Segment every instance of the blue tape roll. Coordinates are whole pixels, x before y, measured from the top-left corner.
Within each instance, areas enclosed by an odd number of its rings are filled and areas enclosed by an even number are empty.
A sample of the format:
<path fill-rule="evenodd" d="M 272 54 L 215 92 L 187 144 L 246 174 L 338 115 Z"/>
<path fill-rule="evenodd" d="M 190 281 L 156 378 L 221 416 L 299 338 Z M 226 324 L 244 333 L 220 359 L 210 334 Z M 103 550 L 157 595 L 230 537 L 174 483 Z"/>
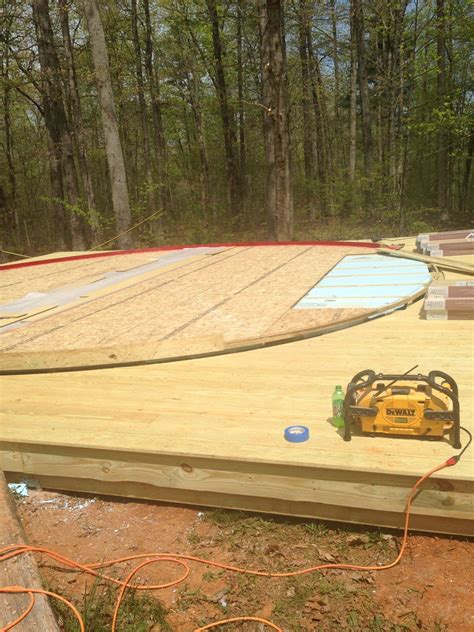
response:
<path fill-rule="evenodd" d="M 309 439 L 309 428 L 305 426 L 293 425 L 295 426 L 290 426 L 285 429 L 284 434 L 284 438 L 288 441 L 294 443 L 298 443 L 306 441 Z"/>

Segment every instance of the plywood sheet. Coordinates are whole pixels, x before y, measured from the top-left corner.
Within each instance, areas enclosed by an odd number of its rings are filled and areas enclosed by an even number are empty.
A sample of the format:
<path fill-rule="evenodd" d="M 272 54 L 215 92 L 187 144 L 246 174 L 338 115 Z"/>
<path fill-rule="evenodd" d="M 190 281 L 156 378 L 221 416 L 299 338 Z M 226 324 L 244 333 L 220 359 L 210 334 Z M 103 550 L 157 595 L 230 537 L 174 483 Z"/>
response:
<path fill-rule="evenodd" d="M 3 333 L 12 329 L 23 327 L 31 323 L 33 317 L 47 306 L 51 304 L 57 306 L 56 312 L 66 310 L 106 295 L 138 285 L 150 278 L 155 279 L 163 270 L 168 271 L 177 267 L 183 267 L 191 260 L 195 261 L 208 255 L 218 254 L 224 249 L 203 248 L 183 249 L 166 253 L 161 257 L 139 266 L 127 267 L 127 263 L 120 265 L 113 272 L 108 272 L 98 279 L 89 279 L 79 284 L 73 284 L 57 287 L 47 292 L 31 292 L 17 300 L 8 302 L 0 306 L 0 316 L 10 314 L 12 310 L 23 310 L 24 314 L 14 326 L 4 325 Z"/>
<path fill-rule="evenodd" d="M 319 328 L 320 327 L 342 324 L 358 317 L 362 317 L 368 315 L 371 310 L 362 308 L 354 308 L 348 309 L 340 308 L 336 309 L 321 308 L 317 309 L 297 310 L 291 309 L 271 324 L 265 332 L 265 336 L 274 336 L 283 334 L 286 331 L 301 331 Z"/>
<path fill-rule="evenodd" d="M 76 348 L 85 348 L 101 343 L 104 331 L 109 334 L 114 325 L 114 321 L 104 314 L 110 305 L 116 307 L 116 321 L 121 323 L 123 318 L 122 305 L 128 301 L 133 301 L 139 296 L 147 295 L 157 286 L 165 285 L 185 276 L 195 270 L 212 264 L 212 257 L 205 261 L 206 257 L 202 255 L 192 260 L 179 262 L 163 269 L 158 270 L 152 279 L 146 278 L 143 282 L 117 289 L 112 288 L 107 292 L 93 300 L 53 314 L 48 318 L 29 324 L 27 328 L 2 334 L 0 338 L 0 349 L 7 351 L 19 348 L 29 351 L 39 349 L 68 349 L 76 343 Z M 100 331 L 93 332 L 89 328 L 87 323 L 82 323 L 89 316 L 97 315 L 96 320 L 101 323 Z M 86 339 L 88 333 L 93 342 L 88 345 Z M 135 318 L 141 312 L 134 310 Z M 131 326 L 129 320 L 124 326 Z M 69 346 L 62 341 L 69 341 Z"/>
<path fill-rule="evenodd" d="M 95 259 L 55 263 L 45 266 L 7 270 L 0 273 L 0 303 L 18 299 L 32 291 L 43 292 L 63 286 L 81 284 L 101 277 L 108 272 L 118 270 L 123 263 L 118 257 L 106 257 Z M 153 253 L 132 254 L 127 256 L 127 265 L 131 267 L 146 264 L 161 257 L 167 253 L 157 252 Z"/>
<path fill-rule="evenodd" d="M 257 338 L 265 335 L 270 326 L 291 308 L 315 281 L 321 278 L 350 250 L 345 248 L 325 249 L 310 247 L 298 252 L 286 261 L 263 275 L 255 282 L 250 284 L 217 304 L 213 310 L 205 314 L 198 320 L 194 320 L 179 333 L 186 338 L 202 335 L 208 330 L 221 331 L 226 342 Z M 322 325 L 332 322 L 333 318 L 328 319 L 328 313 L 318 313 L 318 323 Z M 287 334 L 295 329 L 286 329 Z M 285 333 L 282 328 L 279 333 Z"/>
<path fill-rule="evenodd" d="M 363 256 L 365 249 L 296 246 L 245 247 L 229 249 L 203 262 L 188 264 L 179 271 L 173 270 L 143 282 L 138 286 L 108 293 L 85 305 L 75 307 L 29 325 L 26 329 L 3 334 L 0 338 L 0 348 L 5 352 L 33 352 L 99 348 L 143 343 L 148 340 L 188 339 L 219 335 L 228 341 L 259 337 L 280 317 L 320 278 L 344 255 L 356 252 Z"/>

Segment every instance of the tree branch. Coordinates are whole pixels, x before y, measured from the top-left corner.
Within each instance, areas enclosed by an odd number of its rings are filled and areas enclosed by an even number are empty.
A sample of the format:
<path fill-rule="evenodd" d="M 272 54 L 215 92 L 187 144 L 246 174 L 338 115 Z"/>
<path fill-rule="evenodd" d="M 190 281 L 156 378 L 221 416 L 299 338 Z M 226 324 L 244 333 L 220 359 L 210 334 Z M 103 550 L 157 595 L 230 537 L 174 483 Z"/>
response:
<path fill-rule="evenodd" d="M 35 106 L 43 117 L 44 117 L 44 111 L 41 105 L 32 97 L 26 92 L 22 90 L 19 86 L 15 86 L 15 89 L 23 96 Z"/>

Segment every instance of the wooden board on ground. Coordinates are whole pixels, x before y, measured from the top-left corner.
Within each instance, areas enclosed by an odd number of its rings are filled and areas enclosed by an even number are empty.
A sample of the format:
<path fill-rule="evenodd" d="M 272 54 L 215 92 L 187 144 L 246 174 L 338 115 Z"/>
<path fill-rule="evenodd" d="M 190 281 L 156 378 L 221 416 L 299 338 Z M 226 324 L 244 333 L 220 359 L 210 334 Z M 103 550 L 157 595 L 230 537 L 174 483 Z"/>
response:
<path fill-rule="evenodd" d="M 3 473 L 0 470 L 0 548 L 15 545 L 26 544 L 25 535 Z M 0 563 L 0 587 L 15 586 L 21 586 L 29 588 L 42 588 L 37 565 L 31 554 L 23 554 Z M 15 632 L 29 632 L 36 630 L 43 632 L 59 632 L 60 629 L 53 614 L 47 597 L 35 595 L 35 604 L 27 619 L 15 626 Z M 4 630 L 27 609 L 30 600 L 28 595 L 0 594 L 0 629 Z"/>
<path fill-rule="evenodd" d="M 2 377 L 3 401 L 0 424 L 0 467 L 17 477 L 32 476 L 51 488 L 254 510 L 395 527 L 403 526 L 402 513 L 409 490 L 418 477 L 456 452 L 446 441 L 385 437 L 355 436 L 348 444 L 328 421 L 331 414 L 331 397 L 335 384 L 347 384 L 355 373 L 365 368 L 383 372 L 403 372 L 415 364 L 423 374 L 437 368 L 450 374 L 459 384 L 462 424 L 474 431 L 474 388 L 472 382 L 472 321 L 422 321 L 418 302 L 404 310 L 351 328 L 296 343 L 236 354 L 167 364 L 56 374 Z M 472 536 L 474 520 L 474 460 L 471 448 L 457 465 L 444 471 L 425 484 L 414 503 L 413 528 Z M 284 428 L 297 422 L 310 428 L 310 440 L 302 444 L 290 444 L 283 439 Z"/>

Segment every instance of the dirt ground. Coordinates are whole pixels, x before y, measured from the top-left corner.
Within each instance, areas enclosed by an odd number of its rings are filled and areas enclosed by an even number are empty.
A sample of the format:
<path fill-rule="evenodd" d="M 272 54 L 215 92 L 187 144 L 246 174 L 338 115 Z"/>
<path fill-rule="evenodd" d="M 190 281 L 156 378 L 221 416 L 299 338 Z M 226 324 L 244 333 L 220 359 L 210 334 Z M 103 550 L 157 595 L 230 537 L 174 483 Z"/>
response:
<path fill-rule="evenodd" d="M 288 632 L 328 630 L 394 631 L 413 630 L 467 632 L 474 631 L 474 540 L 414 534 L 410 536 L 406 554 L 398 566 L 379 572 L 326 571 L 290 578 L 276 579 L 231 573 L 203 564 L 190 563 L 191 572 L 186 581 L 174 587 L 153 592 L 153 602 L 159 601 L 160 611 L 144 610 L 135 603 L 135 622 L 123 621 L 119 631 L 190 632 L 212 621 L 235 616 L 258 616 L 269 619 Z M 141 553 L 184 553 L 253 569 L 283 571 L 329 562 L 383 565 L 396 557 L 400 540 L 400 533 L 318 522 L 266 517 L 253 514 L 61 494 L 30 489 L 28 497 L 17 499 L 20 514 L 30 543 L 53 549 L 74 560 L 90 563 Z M 43 559 L 41 565 L 42 578 L 48 587 L 73 600 L 86 615 L 89 632 L 99 632 L 110 628 L 109 615 L 113 608 L 115 592 L 97 585 L 90 579 Z M 182 571 L 168 562 L 150 565 L 136 576 L 144 583 L 163 583 L 178 577 Z M 219 628 L 229 630 L 265 631 L 261 624 L 247 623 Z M 92 590 L 107 612 L 92 614 Z M 123 577 L 136 563 L 115 567 L 116 577 Z M 78 629 L 66 616 L 60 617 L 65 631 Z"/>

